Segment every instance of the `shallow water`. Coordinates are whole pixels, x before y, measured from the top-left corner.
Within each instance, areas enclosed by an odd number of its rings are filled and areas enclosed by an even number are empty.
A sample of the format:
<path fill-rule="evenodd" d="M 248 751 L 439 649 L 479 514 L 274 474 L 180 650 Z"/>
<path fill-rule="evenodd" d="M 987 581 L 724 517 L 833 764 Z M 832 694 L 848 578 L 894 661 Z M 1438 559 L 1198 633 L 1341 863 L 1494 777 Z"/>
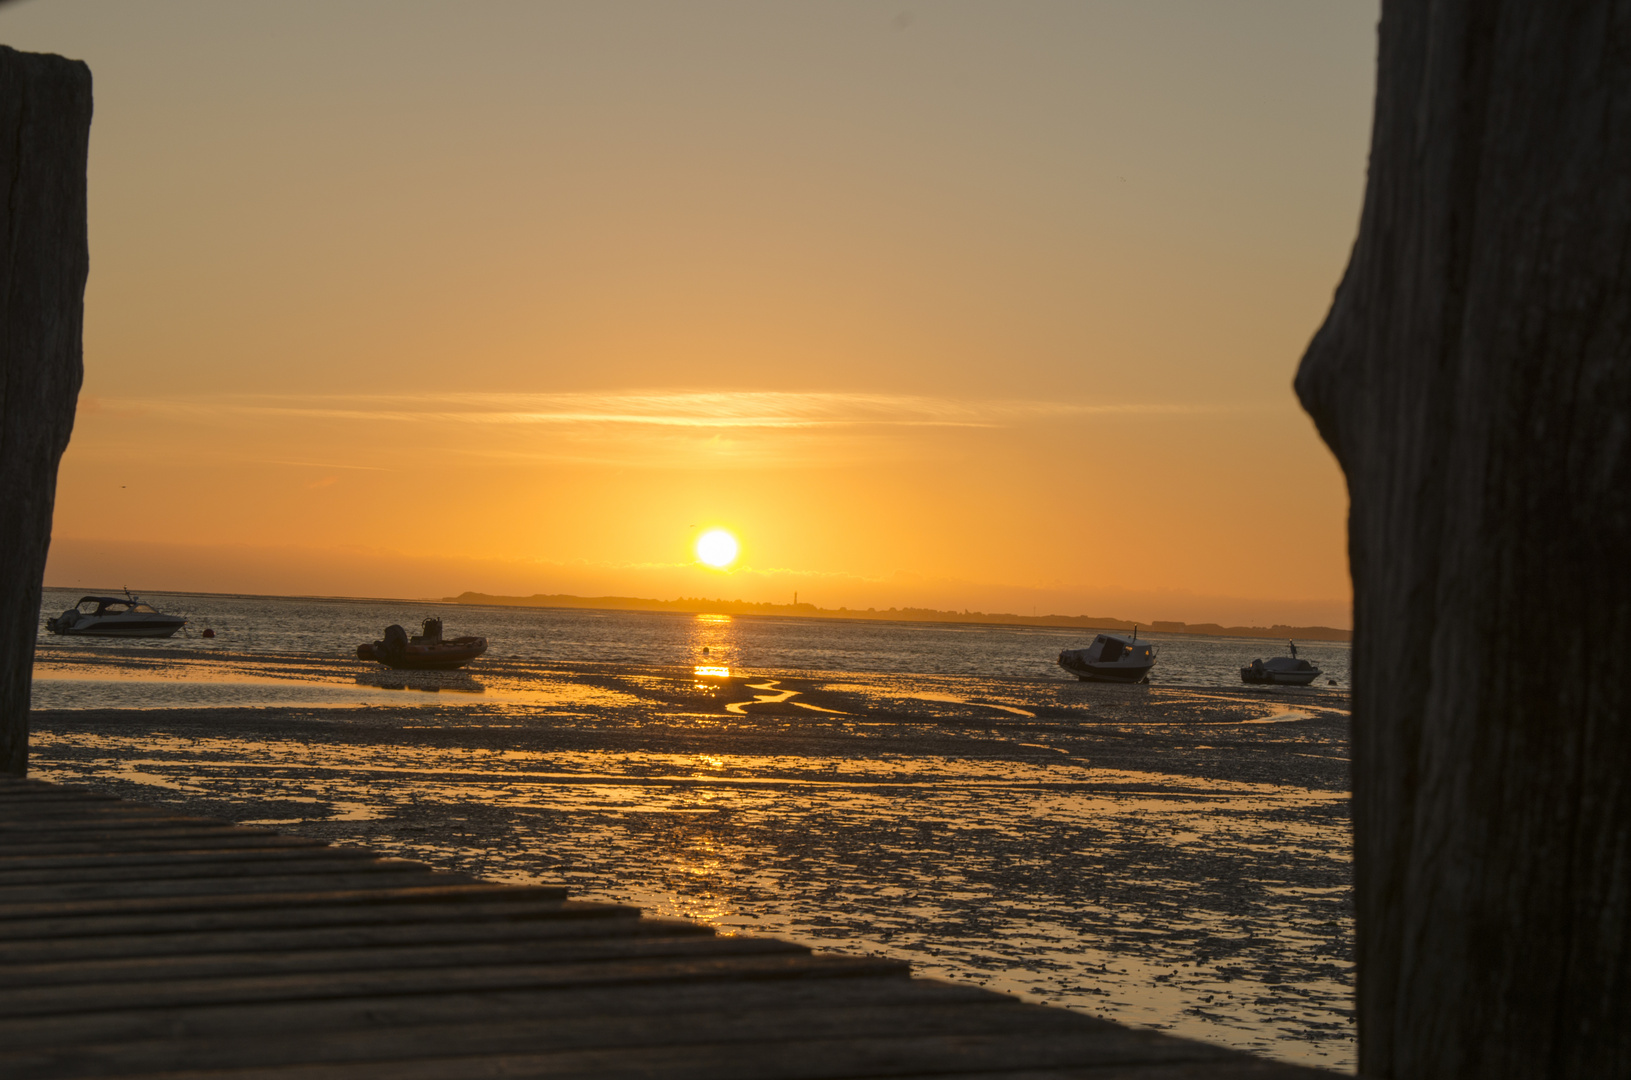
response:
<path fill-rule="evenodd" d="M 792 654 L 774 635 L 788 620 L 730 620 L 614 613 L 639 650 L 683 657 L 679 664 L 497 655 L 457 673 L 395 673 L 345 657 L 339 641 L 306 654 L 257 652 L 238 643 L 41 641 L 32 764 L 35 775 L 389 851 L 507 881 L 566 881 L 578 896 L 631 901 L 656 914 L 699 918 L 727 932 L 771 933 L 825 948 L 907 957 L 919 973 L 988 985 L 1064 1006 L 1304 1062 L 1351 1069 L 1351 925 L 1346 696 L 1335 688 L 1250 689 L 1220 678 L 1202 686 L 1101 686 L 1041 673 L 1006 674 L 751 666 L 744 659 Z M 952 666 L 975 633 L 941 639 L 869 624 L 819 624 L 790 630 L 835 637 L 858 625 L 874 642 L 854 655 Z M 1010 637 L 1010 659 L 1035 652 L 1051 635 L 1026 629 Z M 460 609 L 445 613 L 451 631 L 473 628 Z M 923 640 L 956 642 L 936 653 Z"/>

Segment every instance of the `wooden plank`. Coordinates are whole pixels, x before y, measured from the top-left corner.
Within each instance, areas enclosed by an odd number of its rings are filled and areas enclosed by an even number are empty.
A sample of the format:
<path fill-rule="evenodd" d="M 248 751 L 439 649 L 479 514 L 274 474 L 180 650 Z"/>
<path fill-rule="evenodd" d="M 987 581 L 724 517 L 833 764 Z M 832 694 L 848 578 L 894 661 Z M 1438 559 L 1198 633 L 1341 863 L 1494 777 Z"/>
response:
<path fill-rule="evenodd" d="M 292 849 L 284 859 L 271 856 L 254 859 L 189 860 L 185 862 L 131 863 L 19 870 L 6 869 L 0 861 L 0 889 L 38 885 L 64 885 L 102 882 L 109 883 L 230 877 L 262 877 L 280 873 L 295 874 L 355 873 L 376 868 L 431 870 L 425 864 L 403 859 L 371 857 L 365 852 L 359 857 L 335 858 L 319 854 L 326 849 Z"/>
<path fill-rule="evenodd" d="M 70 835 L 17 833 L 4 839 L 5 845 L 17 853 L 28 854 L 31 850 L 56 852 L 105 850 L 109 848 L 132 850 L 200 845 L 216 841 L 228 846 L 251 846 L 257 841 L 282 846 L 291 839 L 270 831 L 221 824 L 208 826 L 121 830 L 75 830 Z M 321 846 L 321 841 L 313 841 L 313 846 Z"/>
<path fill-rule="evenodd" d="M 32 794 L 50 794 L 65 798 L 73 798 L 87 801 L 96 800 L 125 801 L 114 795 L 88 787 L 33 778 L 20 778 L 14 776 L 2 778 L 6 782 L 0 782 L 0 796 L 22 796 Z"/>
<path fill-rule="evenodd" d="M 537 1076 L 615 1080 L 660 1076 L 674 1080 L 836 1080 L 859 1077 L 919 1076 L 928 1071 L 958 1072 L 1060 1068 L 1093 1069 L 1096 1080 L 1119 1075 L 1139 1079 L 1140 1067 L 1185 1064 L 1212 1066 L 1241 1062 L 1243 1055 L 1134 1028 L 1051 1033 L 1039 1039 L 1029 1032 L 950 1035 L 842 1036 L 825 1039 L 770 1039 L 722 1044 L 580 1049 L 551 1052 L 456 1055 L 326 1065 L 320 1075 L 333 1080 L 475 1080 Z M 149 1073 L 151 1080 L 185 1075 L 187 1080 L 284 1080 L 313 1073 L 302 1065 Z M 1298 1077 L 1310 1074 L 1293 1066 L 1279 1066 L 1258 1076 Z"/>
<path fill-rule="evenodd" d="M 0 855 L 0 859 L 13 854 L 27 857 L 106 854 L 111 852 L 128 853 L 188 851 L 209 849 L 230 850 L 259 850 L 297 847 L 320 848 L 328 846 L 327 842 L 319 839 L 243 829 L 227 831 L 205 830 L 190 831 L 182 830 L 157 836 L 123 836 L 113 840 L 106 838 L 81 838 L 71 842 L 61 841 L 48 845 L 17 846 Z"/>
<path fill-rule="evenodd" d="M 284 868 L 243 866 L 239 872 L 200 878 L 193 877 L 148 879 L 131 875 L 122 879 L 58 884 L 0 885 L 0 919 L 9 909 L 85 901 L 121 905 L 122 911 L 138 899 L 175 899 L 268 893 L 286 894 L 416 886 L 439 886 L 478 883 L 472 876 L 428 868 L 420 864 L 405 862 L 317 869 L 308 873 L 285 872 Z"/>
<path fill-rule="evenodd" d="M 77 842 L 100 838 L 115 844 L 127 835 L 150 834 L 157 835 L 198 832 L 221 833 L 236 831 L 239 827 L 229 823 L 176 815 L 159 818 L 104 819 L 100 818 L 52 822 L 36 822 L 0 823 L 0 845 L 7 847 L 22 847 L 53 844 L 60 841 Z"/>
<path fill-rule="evenodd" d="M 304 843 L 289 848 L 219 849 L 182 849 L 146 852 L 108 850 L 84 854 L 62 855 L 45 854 L 17 855 L 0 852 L 0 880 L 10 880 L 11 874 L 106 871 L 112 872 L 130 868 L 147 868 L 160 869 L 191 864 L 224 865 L 247 862 L 268 863 L 278 860 L 350 859 L 369 860 L 386 857 L 367 849 L 347 846 L 314 846 Z"/>
<path fill-rule="evenodd" d="M 609 917 L 556 919 L 469 921 L 305 928 L 171 933 L 14 941 L 0 941 L 0 966 L 148 956 L 181 956 L 277 950 L 318 950 L 406 944 L 494 943 L 593 937 L 711 935 L 715 932 L 706 925 L 675 919 L 641 918 L 634 909 L 609 908 Z"/>
<path fill-rule="evenodd" d="M 528 1018 L 305 1033 L 297 1040 L 274 1036 L 146 1040 L 133 1043 L 78 1046 L 11 1054 L 7 1066 L 8 1080 L 39 1080 L 66 1075 L 121 1074 L 174 1070 L 394 1060 L 425 1056 L 506 1054 L 587 1049 L 710 1045 L 717 1047 L 787 1039 L 879 1038 L 901 1033 L 916 1035 L 1003 1034 L 1034 1039 L 1089 1030 L 1113 1034 L 1117 1028 L 1060 1010 L 1030 1007 L 1011 1000 L 969 1000 L 880 1006 L 829 1002 L 806 1008 L 755 1009 L 747 992 L 724 1008 L 691 1009 L 658 1016 L 621 1012 L 563 1018 L 542 1013 Z"/>
<path fill-rule="evenodd" d="M 35 815 L 74 812 L 84 813 L 107 812 L 173 814 L 179 812 L 173 806 L 132 801 L 111 796 L 97 795 L 85 797 L 91 793 L 71 792 L 56 788 L 55 792 L 48 790 L 39 794 L 13 799 L 0 798 L 0 812 L 8 816 L 15 814 Z"/>
<path fill-rule="evenodd" d="M 91 994 L 99 984 L 137 981 L 232 978 L 334 972 L 391 971 L 437 967 L 482 967 L 603 962 L 611 960 L 782 953 L 809 954 L 808 947 L 772 938 L 726 937 L 695 933 L 670 936 L 649 935 L 578 940 L 514 940 L 505 942 L 404 944 L 355 947 L 79 960 L 10 965 L 4 968 L 5 992 L 33 987 L 84 985 Z"/>
<path fill-rule="evenodd" d="M 914 1080 L 1122 1080 L 1280 1080 L 1337 1080 L 1338 1074 L 1316 1069 L 1243 1055 L 1239 1057 L 1214 1061 L 1188 1062 L 1142 1063 L 1109 1069 L 1092 1066 L 1077 1067 L 1067 1066 L 1036 1069 L 914 1074 Z"/>
<path fill-rule="evenodd" d="M 14 815 L 0 807 L 0 848 L 15 843 L 27 843 L 30 836 L 69 834 L 92 832 L 121 833 L 132 830 L 154 831 L 164 829 L 193 828 L 229 829 L 238 827 L 229 823 L 188 814 L 114 811 L 91 814 L 81 812 L 31 816 Z M 65 835 L 64 839 L 74 839 L 74 835 Z"/>
<path fill-rule="evenodd" d="M 692 957 L 588 963 L 474 966 L 421 970 L 341 972 L 190 979 L 147 983 L 121 983 L 25 988 L 0 987 L 0 1015 L 22 1017 L 129 1008 L 344 998 L 359 995 L 415 994 L 440 991 L 600 985 L 646 982 L 760 978 L 771 979 L 866 974 L 905 978 L 909 970 L 905 963 L 889 959 L 824 955 L 785 954 L 764 956 Z"/>
<path fill-rule="evenodd" d="M 180 821 L 230 827 L 235 827 L 219 819 L 181 812 L 175 808 L 129 803 L 121 800 L 101 803 L 59 802 L 18 805 L 0 805 L 0 836 L 15 831 L 36 828 L 70 827 L 79 823 L 98 822 Z"/>
<path fill-rule="evenodd" d="M 433 903 L 400 903 L 379 907 L 351 904 L 278 909 L 206 910 L 135 915 L 117 913 L 97 916 L 45 917 L 0 921 L 0 941 L 85 937 L 89 936 L 322 926 L 411 924 L 427 922 L 506 919 L 511 920 L 593 917 L 603 911 L 634 910 L 615 906 L 544 898 L 536 900 L 509 899 L 490 903 L 474 900 Z"/>
<path fill-rule="evenodd" d="M 406 996 L 371 996 L 291 1002 L 213 1003 L 207 1005 L 115 1010 L 36 1017 L 0 1017 L 0 1044 L 11 1050 L 150 1041 L 252 1040 L 288 1032 L 369 1031 L 489 1022 L 527 1022 L 543 1017 L 565 1020 L 611 1015 L 645 1016 L 657 1021 L 698 1012 L 780 1011 L 847 1005 L 859 1008 L 1013 1000 L 985 989 L 922 979 L 877 978 L 865 973 L 857 977 L 836 976 L 818 979 L 681 982 L 470 991 L 438 991 Z"/>
<path fill-rule="evenodd" d="M 50 822 L 100 818 L 109 819 L 162 818 L 183 816 L 197 819 L 197 815 L 183 815 L 171 808 L 130 803 L 120 800 L 93 802 L 78 800 L 56 800 L 32 799 L 20 804 L 9 801 L 0 801 L 0 824 L 28 821 Z"/>
<path fill-rule="evenodd" d="M 7 776 L 0 776 L 0 797 L 21 797 L 29 795 L 52 795 L 63 798 L 96 799 L 114 800 L 118 797 L 84 788 L 67 786 L 45 781 Z"/>
<path fill-rule="evenodd" d="M 567 894 L 563 886 L 509 885 L 478 882 L 440 885 L 271 892 L 235 894 L 217 892 L 183 896 L 124 897 L 31 903 L 0 904 L 0 927 L 8 920 L 29 920 L 52 917 L 204 911 L 308 905 L 385 904 L 432 900 L 455 901 L 465 900 L 562 899 Z"/>

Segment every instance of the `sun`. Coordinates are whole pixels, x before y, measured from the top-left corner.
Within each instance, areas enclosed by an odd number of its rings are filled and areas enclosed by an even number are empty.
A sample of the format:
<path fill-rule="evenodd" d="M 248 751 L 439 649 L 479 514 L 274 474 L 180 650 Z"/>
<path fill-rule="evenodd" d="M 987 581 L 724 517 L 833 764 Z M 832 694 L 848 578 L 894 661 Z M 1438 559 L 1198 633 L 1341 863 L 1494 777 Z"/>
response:
<path fill-rule="evenodd" d="M 722 568 L 729 565 L 736 559 L 739 549 L 738 541 L 731 533 L 722 529 L 712 529 L 703 533 L 696 542 L 695 551 L 698 559 L 705 564 L 718 568 Z"/>

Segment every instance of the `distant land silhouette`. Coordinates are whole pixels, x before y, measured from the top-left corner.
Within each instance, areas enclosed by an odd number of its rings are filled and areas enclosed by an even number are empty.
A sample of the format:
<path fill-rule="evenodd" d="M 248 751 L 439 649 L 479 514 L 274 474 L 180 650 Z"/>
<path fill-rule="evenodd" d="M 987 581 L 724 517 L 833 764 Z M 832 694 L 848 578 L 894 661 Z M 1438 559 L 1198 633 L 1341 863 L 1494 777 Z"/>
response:
<path fill-rule="evenodd" d="M 1132 630 L 1135 626 L 1158 632 L 1211 636 L 1338 641 L 1351 641 L 1351 630 L 1317 626 L 1224 626 L 1214 623 L 1191 624 L 1173 621 L 1135 621 L 1105 617 L 1053 615 L 1027 616 L 1014 614 L 910 608 L 824 609 L 808 603 L 781 604 L 685 597 L 669 601 L 623 596 L 582 597 L 568 594 L 537 594 L 527 597 L 500 596 L 467 591 L 443 602 L 474 605 L 621 610 L 688 613 L 706 613 L 947 623 L 1073 627 L 1112 630 Z"/>

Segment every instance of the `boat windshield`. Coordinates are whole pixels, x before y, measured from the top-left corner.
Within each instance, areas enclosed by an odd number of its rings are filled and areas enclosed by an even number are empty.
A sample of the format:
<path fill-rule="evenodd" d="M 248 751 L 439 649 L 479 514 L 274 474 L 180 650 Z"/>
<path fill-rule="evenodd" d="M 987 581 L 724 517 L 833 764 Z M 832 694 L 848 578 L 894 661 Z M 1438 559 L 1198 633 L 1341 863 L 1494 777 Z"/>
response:
<path fill-rule="evenodd" d="M 130 611 L 141 613 L 152 613 L 157 614 L 156 610 L 149 605 L 144 603 L 138 603 L 131 608 Z"/>

